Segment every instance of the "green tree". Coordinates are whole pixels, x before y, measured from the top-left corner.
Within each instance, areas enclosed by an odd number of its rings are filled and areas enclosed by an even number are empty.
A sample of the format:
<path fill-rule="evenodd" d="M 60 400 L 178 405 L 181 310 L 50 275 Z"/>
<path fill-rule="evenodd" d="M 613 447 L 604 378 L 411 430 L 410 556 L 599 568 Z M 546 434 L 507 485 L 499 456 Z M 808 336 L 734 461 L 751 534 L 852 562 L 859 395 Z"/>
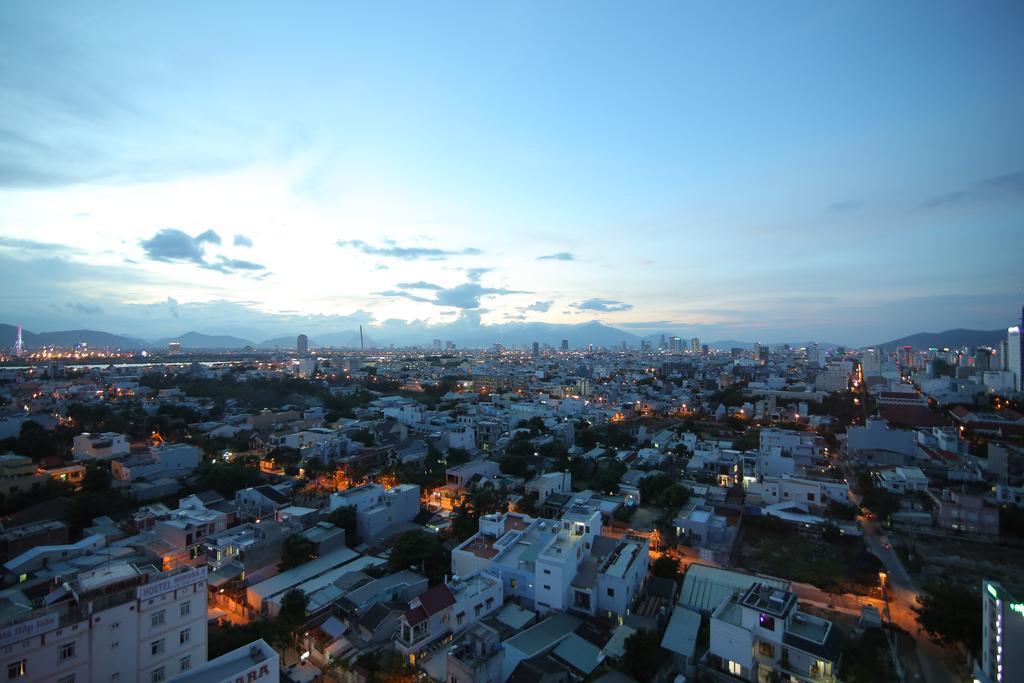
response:
<path fill-rule="evenodd" d="M 427 577 L 431 583 L 439 583 L 447 572 L 450 564 L 449 557 L 439 539 L 434 535 L 424 531 L 414 530 L 403 534 L 396 539 L 393 545 L 388 559 L 390 568 L 395 571 L 414 568 Z"/>
<path fill-rule="evenodd" d="M 360 541 L 358 532 L 357 521 L 357 512 L 355 506 L 342 506 L 332 511 L 326 520 L 335 526 L 345 530 L 346 545 L 350 547 L 358 546 Z"/>
<path fill-rule="evenodd" d="M 657 661 L 660 642 L 656 631 L 641 629 L 626 638 L 624 645 L 624 653 L 619 662 L 619 668 L 639 681 L 644 682 L 652 680 L 654 672 L 652 664 Z"/>
<path fill-rule="evenodd" d="M 204 463 L 197 469 L 197 490 L 215 490 L 226 498 L 233 498 L 235 493 L 239 490 L 263 484 L 263 477 L 258 469 L 246 466 L 240 463 Z"/>
<path fill-rule="evenodd" d="M 470 458 L 470 454 L 466 449 L 460 448 L 449 448 L 445 456 L 445 461 L 448 467 L 454 467 L 468 462 Z"/>
<path fill-rule="evenodd" d="M 295 534 L 286 537 L 282 545 L 282 550 L 281 559 L 278 566 L 278 571 L 285 571 L 306 563 L 314 557 L 314 548 L 312 542 L 300 534 Z"/>
<path fill-rule="evenodd" d="M 911 607 L 917 615 L 917 621 L 935 642 L 944 645 L 960 643 L 976 656 L 980 653 L 983 615 L 981 600 L 977 591 L 946 580 L 929 585 L 924 593 L 918 597 L 918 605 Z"/>
<path fill-rule="evenodd" d="M 662 555 L 655 560 L 651 565 L 651 574 L 657 577 L 666 578 L 676 581 L 680 578 L 680 570 L 679 563 L 675 558 L 668 555 Z"/>

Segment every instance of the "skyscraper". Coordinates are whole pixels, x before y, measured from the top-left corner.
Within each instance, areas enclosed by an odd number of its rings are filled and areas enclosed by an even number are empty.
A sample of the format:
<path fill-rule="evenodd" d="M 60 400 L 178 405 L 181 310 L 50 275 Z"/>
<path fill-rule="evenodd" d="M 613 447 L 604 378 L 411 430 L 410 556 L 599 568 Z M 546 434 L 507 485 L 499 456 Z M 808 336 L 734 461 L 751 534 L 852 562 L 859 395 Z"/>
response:
<path fill-rule="evenodd" d="M 766 348 L 762 346 L 760 342 L 755 342 L 753 352 L 753 356 L 755 361 L 762 361 L 766 360 L 767 353 L 766 352 Z"/>
<path fill-rule="evenodd" d="M 297 338 L 296 349 L 299 354 L 306 354 L 308 351 L 308 339 L 307 335 L 303 334 L 299 334 Z"/>
<path fill-rule="evenodd" d="M 1020 391 L 1024 383 L 1022 380 L 1022 355 L 1024 339 L 1022 339 L 1022 325 L 1016 325 L 1008 328 L 1007 339 L 1006 364 L 1005 368 L 1013 375 L 1013 386 L 1015 391 Z"/>
<path fill-rule="evenodd" d="M 532 344 L 532 356 L 536 358 L 540 356 L 540 347 L 538 342 L 534 341 Z"/>
<path fill-rule="evenodd" d="M 690 347 L 691 352 L 695 354 L 700 352 L 700 342 L 699 338 L 695 337 L 691 339 L 690 345 L 691 349 Z"/>
<path fill-rule="evenodd" d="M 561 350 L 564 351 L 568 351 L 569 347 L 569 344 L 567 339 L 563 339 L 561 342 Z"/>

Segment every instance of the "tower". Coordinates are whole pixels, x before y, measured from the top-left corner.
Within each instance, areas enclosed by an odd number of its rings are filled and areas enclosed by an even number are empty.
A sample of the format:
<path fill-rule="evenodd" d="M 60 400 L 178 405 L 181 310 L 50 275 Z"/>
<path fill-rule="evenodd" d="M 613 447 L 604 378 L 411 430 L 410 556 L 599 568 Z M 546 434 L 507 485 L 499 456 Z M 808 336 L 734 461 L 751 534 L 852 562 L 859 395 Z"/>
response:
<path fill-rule="evenodd" d="M 297 340 L 296 347 L 298 354 L 306 354 L 308 351 L 308 339 L 307 335 L 303 334 L 298 334 Z"/>
<path fill-rule="evenodd" d="M 22 327 L 19 322 L 17 332 L 17 336 L 13 351 L 15 356 L 21 358 L 25 350 L 22 337 Z"/>

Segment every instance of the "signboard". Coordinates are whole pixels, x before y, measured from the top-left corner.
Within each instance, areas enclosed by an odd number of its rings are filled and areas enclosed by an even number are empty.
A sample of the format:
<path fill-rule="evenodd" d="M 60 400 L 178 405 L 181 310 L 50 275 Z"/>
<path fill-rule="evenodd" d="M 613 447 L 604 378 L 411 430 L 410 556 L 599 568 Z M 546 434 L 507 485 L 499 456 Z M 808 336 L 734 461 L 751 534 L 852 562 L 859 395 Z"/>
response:
<path fill-rule="evenodd" d="M 138 599 L 145 600 L 207 580 L 207 567 L 203 566 L 165 578 L 159 581 L 148 583 L 138 588 Z"/>
<path fill-rule="evenodd" d="M 40 617 L 0 629 L 0 647 L 46 633 L 55 629 L 59 626 L 59 616 L 55 613 L 50 613 Z"/>
<path fill-rule="evenodd" d="M 221 683 L 251 683 L 255 681 L 260 681 L 260 683 L 274 683 L 279 680 L 279 669 L 277 665 L 269 660 L 261 663 L 230 677 L 223 679 Z"/>

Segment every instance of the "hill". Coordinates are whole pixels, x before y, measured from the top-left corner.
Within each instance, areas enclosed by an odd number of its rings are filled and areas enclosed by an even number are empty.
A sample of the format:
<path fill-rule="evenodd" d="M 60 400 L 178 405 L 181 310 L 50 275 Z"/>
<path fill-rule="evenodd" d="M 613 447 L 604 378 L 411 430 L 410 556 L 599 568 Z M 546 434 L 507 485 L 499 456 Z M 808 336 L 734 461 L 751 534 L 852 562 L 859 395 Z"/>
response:
<path fill-rule="evenodd" d="M 179 336 L 155 341 L 153 346 L 160 347 L 166 347 L 169 342 L 179 342 L 182 349 L 240 349 L 254 345 L 252 341 L 228 335 L 208 335 L 193 331 L 191 331 Z"/>
<path fill-rule="evenodd" d="M 1006 329 L 989 330 L 973 330 L 958 328 L 936 333 L 923 332 L 907 336 L 880 344 L 874 345 L 880 348 L 891 349 L 904 346 L 910 346 L 916 349 L 941 348 L 946 347 L 951 348 L 987 346 L 997 348 L 1000 342 L 1006 339 Z"/>
<path fill-rule="evenodd" d="M 48 346 L 71 347 L 83 343 L 92 348 L 129 349 L 142 349 L 151 346 L 148 342 L 142 339 L 124 336 L 101 331 L 89 330 L 72 330 L 37 333 L 22 329 L 22 336 L 23 342 L 29 350 Z M 13 325 L 0 324 L 0 348 L 9 349 L 13 347 L 17 338 L 17 327 Z"/>

